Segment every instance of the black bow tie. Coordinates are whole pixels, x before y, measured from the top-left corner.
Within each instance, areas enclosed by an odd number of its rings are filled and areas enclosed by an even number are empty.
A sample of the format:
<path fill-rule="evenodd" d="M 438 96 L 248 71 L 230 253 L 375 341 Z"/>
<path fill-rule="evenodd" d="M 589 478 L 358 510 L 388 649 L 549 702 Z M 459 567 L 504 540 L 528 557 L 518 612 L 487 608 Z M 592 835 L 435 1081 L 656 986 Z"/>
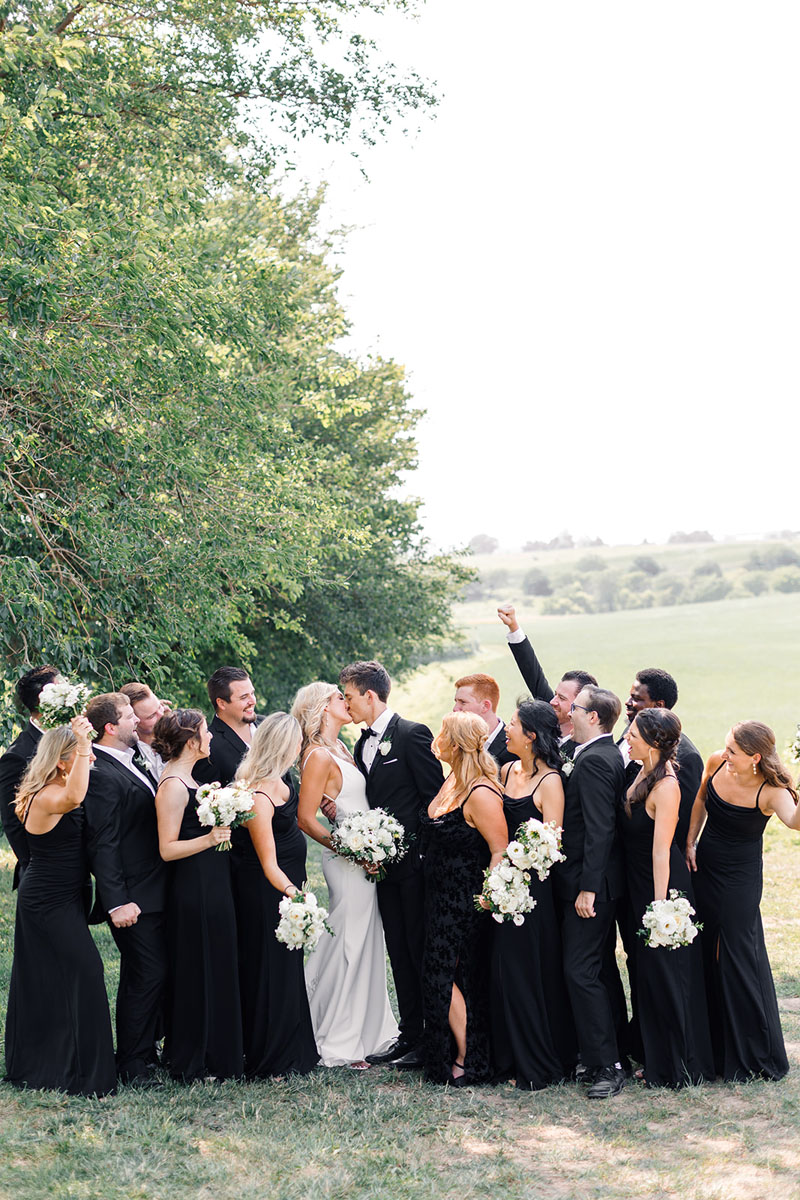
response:
<path fill-rule="evenodd" d="M 361 736 L 362 739 L 367 739 L 373 736 L 379 736 L 377 731 L 370 727 L 368 727 L 362 731 Z"/>

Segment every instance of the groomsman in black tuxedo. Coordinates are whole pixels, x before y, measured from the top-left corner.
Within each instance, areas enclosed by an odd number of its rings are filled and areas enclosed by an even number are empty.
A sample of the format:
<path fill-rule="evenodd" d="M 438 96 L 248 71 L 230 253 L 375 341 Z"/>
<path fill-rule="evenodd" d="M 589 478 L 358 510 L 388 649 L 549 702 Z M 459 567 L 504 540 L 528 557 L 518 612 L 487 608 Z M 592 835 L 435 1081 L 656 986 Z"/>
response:
<path fill-rule="evenodd" d="M 589 1098 L 607 1098 L 620 1092 L 625 1083 L 617 1037 L 619 1017 L 612 981 L 617 967 L 608 960 L 613 953 L 615 908 L 624 886 L 623 864 L 616 830 L 617 816 L 624 797 L 625 769 L 611 733 L 622 708 L 619 699 L 610 691 L 589 685 L 581 690 L 573 703 L 574 738 L 577 743 L 572 770 L 566 778 L 563 847 L 566 860 L 553 871 L 555 893 L 561 916 L 564 973 L 574 1016 Z"/>
<path fill-rule="evenodd" d="M 16 686 L 16 692 L 19 705 L 30 713 L 30 717 L 23 729 L 0 759 L 0 819 L 4 833 L 17 859 L 13 875 L 12 890 L 16 889 L 29 860 L 29 851 L 26 832 L 14 811 L 15 794 L 27 766 L 35 754 L 43 732 L 38 722 L 38 706 L 40 693 L 46 684 L 54 681 L 60 674 L 57 668 L 50 664 L 27 671 L 19 680 Z"/>
<path fill-rule="evenodd" d="M 138 720 L 126 695 L 110 692 L 92 698 L 85 713 L 98 735 L 93 747 L 96 757 L 83 806 L 90 865 L 98 888 L 91 920 L 95 924 L 107 918 L 120 955 L 120 979 L 116 1003 L 117 1071 L 122 1083 L 148 1083 L 150 1070 L 157 1062 L 155 1047 L 160 1023 L 161 1003 L 167 968 L 163 910 L 166 898 L 167 868 L 160 856 L 155 801 L 156 783 L 139 754 L 136 733 Z"/>
<path fill-rule="evenodd" d="M 500 697 L 500 690 L 496 680 L 487 674 L 477 673 L 459 678 L 455 683 L 456 688 L 453 711 L 466 711 L 478 715 L 485 721 L 490 732 L 485 747 L 500 767 L 517 759 L 507 748 L 505 725 L 497 713 Z"/>
<path fill-rule="evenodd" d="M 588 685 L 597 686 L 597 680 L 588 672 L 577 669 L 567 671 L 553 690 L 548 681 L 532 645 L 517 621 L 514 606 L 506 605 L 497 609 L 498 615 L 507 628 L 507 640 L 523 679 L 532 697 L 549 702 L 558 716 L 561 733 L 560 747 L 563 758 L 572 759 L 576 744 L 573 736 L 572 705 L 581 689 Z"/>
<path fill-rule="evenodd" d="M 208 680 L 207 689 L 214 713 L 208 727 L 212 737 L 210 757 L 197 763 L 194 769 L 194 778 L 200 783 L 218 782 L 224 786 L 230 783 L 251 743 L 253 731 L 263 718 L 256 714 L 256 699 L 253 685 L 247 672 L 241 668 L 225 666 L 218 669 Z"/>
<path fill-rule="evenodd" d="M 387 706 L 391 683 L 387 672 L 378 662 L 358 662 L 345 667 L 339 678 L 352 720 L 366 723 L 354 751 L 355 762 L 365 776 L 369 806 L 383 808 L 401 822 L 409 836 L 417 838 L 421 813 L 443 785 L 443 771 L 432 751 L 433 734 L 425 725 L 401 718 Z M 421 859 L 415 842 L 405 858 L 387 869 L 387 879 L 377 884 L 378 899 L 399 1007 L 400 1038 L 386 1053 L 367 1057 L 372 1063 L 390 1063 L 401 1068 L 422 1067 L 423 1012 L 421 972 L 424 947 L 424 898 Z"/>

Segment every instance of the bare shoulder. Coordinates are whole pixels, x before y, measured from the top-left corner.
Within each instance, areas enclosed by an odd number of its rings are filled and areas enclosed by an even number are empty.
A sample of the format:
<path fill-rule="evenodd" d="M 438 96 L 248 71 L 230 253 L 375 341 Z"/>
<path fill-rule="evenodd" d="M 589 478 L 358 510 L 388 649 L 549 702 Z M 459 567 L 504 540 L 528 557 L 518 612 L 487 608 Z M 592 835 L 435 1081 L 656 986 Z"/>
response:
<path fill-rule="evenodd" d="M 711 754 L 707 760 L 705 766 L 705 770 L 707 774 L 713 773 L 724 762 L 724 751 L 720 750 Z"/>

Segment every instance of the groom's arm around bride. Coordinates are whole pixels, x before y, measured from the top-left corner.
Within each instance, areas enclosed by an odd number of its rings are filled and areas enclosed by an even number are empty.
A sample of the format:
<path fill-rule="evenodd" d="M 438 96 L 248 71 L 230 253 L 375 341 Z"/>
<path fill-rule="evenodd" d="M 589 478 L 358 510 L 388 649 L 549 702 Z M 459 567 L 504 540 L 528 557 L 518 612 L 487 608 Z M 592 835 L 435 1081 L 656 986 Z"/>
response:
<path fill-rule="evenodd" d="M 387 706 L 391 682 L 387 671 L 377 662 L 358 662 L 345 667 L 339 678 L 353 721 L 367 723 L 353 751 L 356 764 L 365 776 L 368 802 L 372 808 L 382 808 L 402 823 L 413 845 L 404 859 L 388 868 L 385 880 L 377 885 L 380 910 L 396 990 L 400 1019 L 400 1040 L 391 1057 L 381 1056 L 382 1061 L 406 1060 L 400 1065 L 421 1066 L 420 1047 L 423 1031 L 421 973 L 424 944 L 424 905 L 423 882 L 418 842 L 421 811 L 439 791 L 443 782 L 442 768 L 432 751 L 433 734 L 425 725 L 402 718 Z"/>

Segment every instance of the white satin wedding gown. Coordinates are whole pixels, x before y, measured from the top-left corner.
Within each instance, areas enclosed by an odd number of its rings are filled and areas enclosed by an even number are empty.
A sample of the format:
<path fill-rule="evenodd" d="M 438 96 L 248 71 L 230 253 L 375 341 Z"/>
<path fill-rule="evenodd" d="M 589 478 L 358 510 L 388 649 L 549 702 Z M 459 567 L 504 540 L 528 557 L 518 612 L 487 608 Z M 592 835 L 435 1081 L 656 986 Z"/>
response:
<path fill-rule="evenodd" d="M 304 967 L 314 1033 L 321 1062 L 328 1067 L 340 1066 L 363 1060 L 367 1055 L 384 1051 L 398 1037 L 398 1027 L 391 1010 L 387 991 L 385 946 L 375 884 L 368 881 L 363 869 L 324 848 L 321 861 L 329 892 L 329 923 L 336 936 L 324 933 Z M 342 773 L 342 787 L 336 800 L 337 822 L 347 815 L 368 810 L 364 777 L 355 765 L 336 756 L 335 760 Z"/>

